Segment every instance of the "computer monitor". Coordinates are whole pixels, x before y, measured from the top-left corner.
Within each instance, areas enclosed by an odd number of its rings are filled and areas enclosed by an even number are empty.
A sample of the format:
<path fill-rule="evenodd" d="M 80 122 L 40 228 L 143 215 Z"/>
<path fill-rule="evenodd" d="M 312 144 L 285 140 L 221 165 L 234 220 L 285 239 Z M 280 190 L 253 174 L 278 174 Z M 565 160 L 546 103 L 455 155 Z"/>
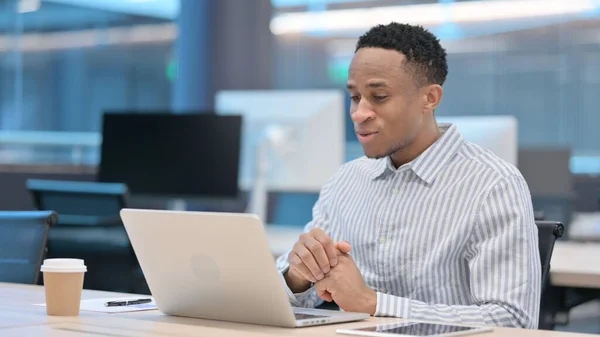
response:
<path fill-rule="evenodd" d="M 512 165 L 517 166 L 518 162 L 518 124 L 517 120 L 514 116 L 496 115 L 490 116 L 437 116 L 436 118 L 438 123 L 454 123 L 465 139 L 482 147 L 490 150 L 499 157 Z"/>
<path fill-rule="evenodd" d="M 519 163 L 518 167 L 527 182 L 530 191 L 533 196 L 558 197 L 572 196 L 573 192 L 573 177 L 569 166 L 572 155 L 570 148 L 566 147 L 562 148 L 558 147 L 550 147 L 546 148 L 521 148 L 519 151 Z"/>
<path fill-rule="evenodd" d="M 247 190 L 253 189 L 255 178 L 261 174 L 256 170 L 264 170 L 266 188 L 270 191 L 299 192 L 319 192 L 321 188 L 335 173 L 345 161 L 345 104 L 343 90 L 253 90 L 251 91 L 218 91 L 215 97 L 215 109 L 219 115 L 240 114 L 244 119 L 242 137 L 243 142 L 241 157 L 240 188 Z"/>
<path fill-rule="evenodd" d="M 238 180 L 242 117 L 237 115 L 223 116 L 212 114 L 133 113 L 111 113 L 105 114 L 103 119 L 101 157 L 98 180 L 102 182 L 118 182 L 127 184 L 133 195 L 166 197 L 171 198 L 232 198 L 238 196 Z"/>

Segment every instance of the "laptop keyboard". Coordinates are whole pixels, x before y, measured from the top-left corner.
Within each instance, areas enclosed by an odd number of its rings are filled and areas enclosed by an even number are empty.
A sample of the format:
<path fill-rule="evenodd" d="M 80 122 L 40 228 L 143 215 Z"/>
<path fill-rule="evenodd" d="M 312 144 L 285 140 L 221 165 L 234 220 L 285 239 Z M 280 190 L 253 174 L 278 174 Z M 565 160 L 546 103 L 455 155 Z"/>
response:
<path fill-rule="evenodd" d="M 330 316 L 327 316 L 310 314 L 295 313 L 295 318 L 298 320 L 311 319 L 322 318 L 326 318 Z"/>

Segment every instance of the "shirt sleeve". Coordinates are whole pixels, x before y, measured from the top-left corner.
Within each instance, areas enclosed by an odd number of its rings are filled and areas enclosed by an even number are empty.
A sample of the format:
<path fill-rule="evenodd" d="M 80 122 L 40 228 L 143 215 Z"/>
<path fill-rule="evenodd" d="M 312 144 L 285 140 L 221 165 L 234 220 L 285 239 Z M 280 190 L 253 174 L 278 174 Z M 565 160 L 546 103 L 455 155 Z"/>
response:
<path fill-rule="evenodd" d="M 465 251 L 465 256 L 469 267 L 471 291 L 470 298 L 472 305 L 448 305 L 423 302 L 381 293 L 377 293 L 377 301 L 376 316 L 393 316 L 419 320 L 429 320 L 456 323 L 477 324 L 529 328 L 536 329 L 538 325 L 541 287 L 541 267 L 538 244 L 538 237 L 530 193 L 526 183 L 521 175 L 515 175 L 502 179 L 485 196 L 476 216 L 476 222 Z"/>
<path fill-rule="evenodd" d="M 312 219 L 304 228 L 304 232 L 308 232 L 314 228 L 318 228 L 331 235 L 330 230 L 331 230 L 329 214 L 330 214 L 329 208 L 330 209 L 332 191 L 335 177 L 329 180 L 322 188 L 319 197 L 312 210 Z M 285 254 L 278 257 L 276 261 L 276 266 L 279 272 L 280 278 L 283 284 L 291 304 L 298 307 L 315 307 L 323 303 L 323 300 L 318 297 L 314 287 L 309 288 L 308 290 L 302 293 L 294 294 L 289 287 L 288 287 L 283 275 L 289 268 L 288 259 L 288 255 L 291 248 Z"/>

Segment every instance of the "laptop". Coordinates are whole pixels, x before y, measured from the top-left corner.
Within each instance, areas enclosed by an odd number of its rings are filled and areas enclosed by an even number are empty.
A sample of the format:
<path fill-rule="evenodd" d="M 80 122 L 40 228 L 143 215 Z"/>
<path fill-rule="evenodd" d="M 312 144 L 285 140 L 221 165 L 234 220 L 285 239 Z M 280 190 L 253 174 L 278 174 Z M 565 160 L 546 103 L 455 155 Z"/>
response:
<path fill-rule="evenodd" d="M 369 318 L 369 314 L 292 307 L 286 294 L 282 279 L 277 271 L 261 220 L 253 214 L 197 212 L 132 209 L 123 209 L 120 213 L 123 223 L 159 311 L 168 315 L 284 327 L 301 327 L 355 321 Z"/>

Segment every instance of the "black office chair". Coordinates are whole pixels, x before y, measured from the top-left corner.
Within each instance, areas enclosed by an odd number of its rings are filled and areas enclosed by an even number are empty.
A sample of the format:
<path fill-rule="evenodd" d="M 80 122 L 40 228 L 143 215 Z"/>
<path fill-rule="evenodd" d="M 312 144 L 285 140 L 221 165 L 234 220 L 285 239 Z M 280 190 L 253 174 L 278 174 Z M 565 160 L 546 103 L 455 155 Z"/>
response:
<path fill-rule="evenodd" d="M 535 221 L 538 228 L 538 233 L 539 249 L 542 273 L 540 313 L 539 318 L 538 328 L 544 330 L 553 330 L 555 325 L 554 321 L 555 311 L 554 305 L 549 304 L 553 296 L 551 287 L 548 287 L 550 280 L 550 274 L 551 262 L 555 241 L 560 238 L 561 238 L 564 232 L 564 227 L 562 223 L 553 221 Z"/>
<path fill-rule="evenodd" d="M 562 223 L 553 221 L 535 221 L 538 228 L 538 233 L 539 249 L 542 272 L 542 291 L 544 291 L 549 281 L 551 259 L 555 243 L 556 240 L 563 236 L 564 231 L 564 227 Z"/>
<path fill-rule="evenodd" d="M 31 179 L 26 182 L 27 187 L 31 194 L 35 207 L 39 210 L 51 209 L 60 214 L 59 223 L 49 232 L 48 243 L 48 257 L 70 257 L 85 259 L 88 269 L 84 283 L 86 289 L 126 292 L 136 292 L 145 291 L 146 286 L 130 242 L 120 219 L 119 211 L 127 207 L 129 196 L 128 187 L 121 183 L 106 183 Z"/>
<path fill-rule="evenodd" d="M 51 180 L 33 179 L 27 179 L 26 185 L 33 199 L 34 205 L 37 209 L 52 209 L 61 215 L 60 224 L 79 225 L 95 225 L 99 222 L 120 222 L 119 211 L 128 204 L 128 189 L 125 184 L 117 183 L 107 183 Z"/>
<path fill-rule="evenodd" d="M 48 232 L 50 227 L 55 225 L 57 221 L 57 214 L 52 211 L 0 211 L 0 282 L 31 284 L 37 284 L 39 280 L 40 270 L 41 263 L 45 257 Z"/>

